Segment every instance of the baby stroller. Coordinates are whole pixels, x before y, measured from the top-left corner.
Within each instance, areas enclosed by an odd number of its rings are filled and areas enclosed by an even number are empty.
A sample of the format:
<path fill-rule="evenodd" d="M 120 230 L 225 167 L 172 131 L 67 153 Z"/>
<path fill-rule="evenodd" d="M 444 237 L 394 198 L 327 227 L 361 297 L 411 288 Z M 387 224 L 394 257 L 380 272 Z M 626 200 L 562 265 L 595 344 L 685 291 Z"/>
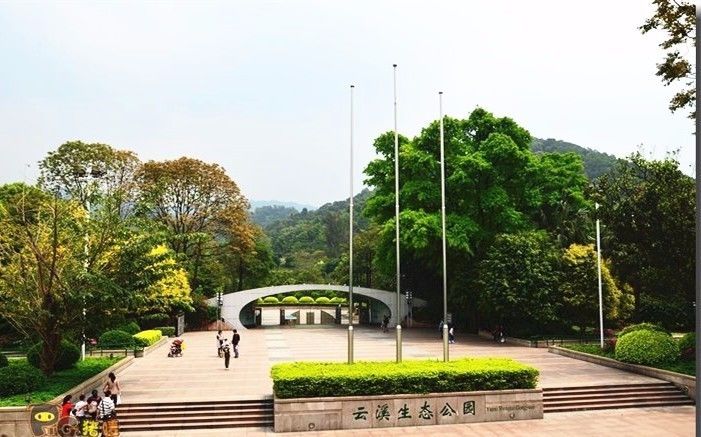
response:
<path fill-rule="evenodd" d="M 182 351 L 184 346 L 183 344 L 183 340 L 179 339 L 174 339 L 170 347 L 170 350 L 168 354 L 168 357 L 182 357 Z"/>

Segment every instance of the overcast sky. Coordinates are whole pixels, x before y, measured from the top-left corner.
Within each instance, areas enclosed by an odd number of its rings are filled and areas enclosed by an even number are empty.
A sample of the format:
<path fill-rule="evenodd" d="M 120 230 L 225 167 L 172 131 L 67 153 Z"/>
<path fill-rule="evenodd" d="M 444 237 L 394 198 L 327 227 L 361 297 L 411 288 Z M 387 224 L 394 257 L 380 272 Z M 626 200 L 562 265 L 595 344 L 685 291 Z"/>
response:
<path fill-rule="evenodd" d="M 671 114 L 667 107 L 675 88 L 664 87 L 654 72 L 663 55 L 658 45 L 663 35 L 641 35 L 638 28 L 651 13 L 650 1 L 623 2 L 593 1 L 577 3 L 557 1 L 346 1 L 154 2 L 0 2 L 0 183 L 35 178 L 36 162 L 68 139 L 102 143 L 135 151 L 142 160 L 172 159 L 185 155 L 222 165 L 250 200 L 278 199 L 317 205 L 348 197 L 349 84 L 356 84 L 356 190 L 361 189 L 361 170 L 374 156 L 372 141 L 379 133 L 392 129 L 392 63 L 398 63 L 398 123 L 400 132 L 411 137 L 438 115 L 438 90 L 444 90 L 444 112 L 462 118 L 478 105 L 500 116 L 510 116 L 537 137 L 560 139 L 624 157 L 642 146 L 655 158 L 679 148 L 683 171 L 691 174 L 694 157 L 692 121 L 684 113 Z"/>

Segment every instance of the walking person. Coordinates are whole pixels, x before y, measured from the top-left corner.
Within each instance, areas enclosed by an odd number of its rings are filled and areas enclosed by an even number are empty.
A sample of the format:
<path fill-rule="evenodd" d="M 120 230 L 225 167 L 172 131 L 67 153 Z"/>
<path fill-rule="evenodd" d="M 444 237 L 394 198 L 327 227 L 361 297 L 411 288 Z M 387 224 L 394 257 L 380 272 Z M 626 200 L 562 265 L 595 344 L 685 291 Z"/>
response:
<path fill-rule="evenodd" d="M 116 416 L 115 409 L 115 404 L 112 398 L 112 394 L 110 390 L 107 390 L 104 392 L 104 396 L 99 404 L 98 409 L 98 418 L 103 421 L 112 418 Z"/>
<path fill-rule="evenodd" d="M 61 407 L 60 418 L 63 419 L 69 417 L 73 409 L 73 405 L 71 401 L 72 397 L 72 395 L 66 395 L 63 399 Z"/>
<path fill-rule="evenodd" d="M 101 399 L 98 394 L 98 390 L 92 390 L 91 396 L 87 400 L 87 415 L 93 419 L 97 419 L 97 409 Z"/>
<path fill-rule="evenodd" d="M 238 358 L 239 356 L 239 348 L 240 336 L 237 331 L 238 330 L 234 329 L 233 332 L 232 342 L 234 351 L 234 358 Z"/>
<path fill-rule="evenodd" d="M 453 325 L 450 325 L 448 335 L 449 333 L 449 343 L 453 344 L 454 342 L 455 344 L 455 338 L 454 329 Z"/>
<path fill-rule="evenodd" d="M 444 322 L 445 321 L 441 320 L 438 327 L 439 333 L 439 338 L 443 339 L 443 330 Z"/>
<path fill-rule="evenodd" d="M 224 359 L 225 368 L 228 370 L 231 356 L 231 350 L 228 339 L 224 338 L 223 341 L 222 347 Z"/>
<path fill-rule="evenodd" d="M 103 388 L 103 392 L 109 391 L 111 394 L 111 398 L 115 406 L 119 404 L 121 399 L 120 400 L 121 394 L 121 388 L 118 381 L 116 380 L 116 376 L 113 372 L 109 372 L 108 379 L 105 384 Z"/>
<path fill-rule="evenodd" d="M 222 332 L 220 329 L 217 334 L 217 352 L 219 357 L 221 358 L 223 355 L 222 347 L 223 343 L 223 339 Z"/>

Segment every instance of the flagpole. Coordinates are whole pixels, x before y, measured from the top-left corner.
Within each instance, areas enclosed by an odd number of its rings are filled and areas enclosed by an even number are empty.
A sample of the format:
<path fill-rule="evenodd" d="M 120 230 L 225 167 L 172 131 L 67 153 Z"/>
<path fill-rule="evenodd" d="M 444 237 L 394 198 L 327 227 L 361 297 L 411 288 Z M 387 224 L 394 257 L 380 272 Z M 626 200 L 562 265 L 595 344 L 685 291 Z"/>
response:
<path fill-rule="evenodd" d="M 444 126 L 442 106 L 442 99 L 443 91 L 439 92 L 440 138 L 440 152 L 441 174 L 441 209 L 442 231 L 442 253 L 443 275 L 443 319 L 445 322 L 443 326 L 443 356 L 445 362 L 449 361 L 449 350 L 447 314 L 447 274 L 446 251 L 446 225 L 445 202 L 445 165 L 444 142 Z"/>
<path fill-rule="evenodd" d="M 393 64 L 394 104 L 394 147 L 395 181 L 395 231 L 396 253 L 396 325 L 399 326 L 401 318 L 400 311 L 400 289 L 401 284 L 400 257 L 400 249 L 399 214 L 399 145 L 397 125 L 397 99 L 396 72 L 397 64 Z"/>
<path fill-rule="evenodd" d="M 350 85 L 350 175 L 350 186 L 349 209 L 349 324 L 353 326 L 353 211 L 354 204 L 353 193 L 353 151 L 354 139 L 353 132 L 354 116 L 353 99 L 354 85 Z"/>

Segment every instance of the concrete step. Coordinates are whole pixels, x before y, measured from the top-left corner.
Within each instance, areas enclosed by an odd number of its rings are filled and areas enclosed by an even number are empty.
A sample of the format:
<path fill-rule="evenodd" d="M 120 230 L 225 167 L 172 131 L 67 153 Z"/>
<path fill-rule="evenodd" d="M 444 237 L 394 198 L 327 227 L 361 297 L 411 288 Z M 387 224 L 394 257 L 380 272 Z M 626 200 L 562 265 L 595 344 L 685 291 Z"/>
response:
<path fill-rule="evenodd" d="M 548 388 L 543 390 L 544 413 L 589 410 L 660 406 L 689 405 L 694 405 L 694 401 L 690 398 L 677 387 L 667 381 L 658 383 L 631 384 L 573 387 Z"/>
<path fill-rule="evenodd" d="M 169 412 L 169 411 L 183 413 L 205 411 L 220 411 L 243 410 L 259 410 L 259 409 L 272 411 L 274 405 L 270 404 L 264 404 L 247 404 L 243 405 L 237 404 L 221 404 L 205 405 L 189 406 L 185 404 L 177 406 L 132 406 L 128 407 L 118 406 L 119 412 L 123 414 L 126 413 L 145 413 L 150 412 L 154 413 Z"/>
<path fill-rule="evenodd" d="M 181 424 L 195 422 L 219 422 L 223 421 L 238 422 L 263 421 L 270 421 L 272 416 L 269 414 L 246 414 L 244 415 L 238 415 L 234 417 L 229 416 L 211 415 L 184 416 L 176 417 L 162 417 L 154 416 L 137 418 L 131 417 L 125 418 L 122 416 L 118 416 L 120 425 L 125 424 Z"/>
<path fill-rule="evenodd" d="M 273 409 L 249 409 L 247 410 L 206 410 L 190 413 L 186 413 L 174 411 L 154 412 L 140 412 L 136 413 L 132 412 L 127 413 L 119 412 L 120 419 L 124 418 L 126 420 L 147 418 L 162 419 L 173 419 L 208 416 L 229 417 L 236 417 L 248 415 L 258 415 L 269 416 L 273 414 Z"/>
<path fill-rule="evenodd" d="M 176 423 L 169 423 L 165 424 L 155 423 L 122 425 L 120 418 L 120 432 L 149 431 L 163 431 L 174 430 L 197 429 L 233 428 L 254 427 L 272 427 L 273 423 L 272 419 L 268 421 L 226 421 L 224 420 L 216 422 L 198 422 Z"/>
<path fill-rule="evenodd" d="M 639 401 L 631 402 L 618 402 L 600 403 L 584 405 L 555 407 L 544 407 L 544 413 L 570 412 L 575 411 L 610 409 L 635 408 L 671 406 L 678 406 L 695 405 L 694 401 L 688 398 L 687 399 L 675 401 L 670 400 L 658 401 L 649 401 L 643 402 Z"/>

